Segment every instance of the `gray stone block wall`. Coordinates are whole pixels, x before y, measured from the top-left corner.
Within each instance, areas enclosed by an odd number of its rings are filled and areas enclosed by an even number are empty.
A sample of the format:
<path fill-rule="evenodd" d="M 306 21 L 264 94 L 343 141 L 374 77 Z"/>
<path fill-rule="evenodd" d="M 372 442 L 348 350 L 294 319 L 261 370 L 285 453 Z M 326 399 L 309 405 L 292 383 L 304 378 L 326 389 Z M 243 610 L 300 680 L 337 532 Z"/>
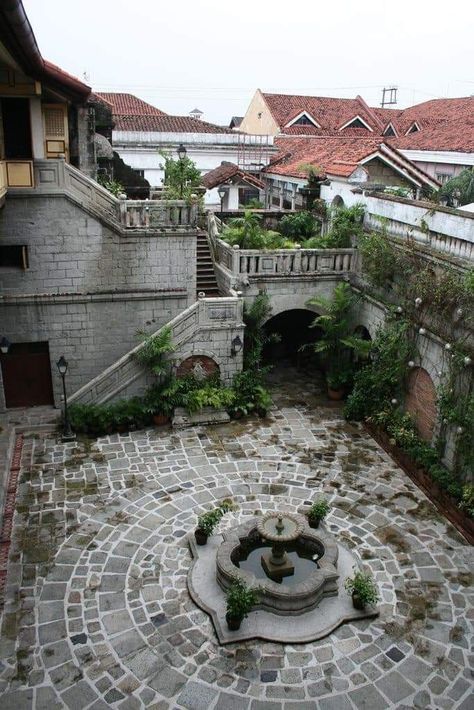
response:
<path fill-rule="evenodd" d="M 196 288 L 196 233 L 164 234 L 158 231 L 120 235 L 104 225 L 64 197 L 9 197 L 0 215 L 0 245 L 27 245 L 29 268 L 24 271 L 18 268 L 0 268 L 0 292 L 5 295 L 16 294 L 113 291 L 149 288 L 153 290 L 183 288 L 188 291 L 190 304 L 194 299 Z"/>
<path fill-rule="evenodd" d="M 149 332 L 156 330 L 181 312 L 187 305 L 186 295 L 167 297 L 161 294 L 125 293 L 112 299 L 96 300 L 92 297 L 62 297 L 63 302 L 56 302 L 52 299 L 31 299 L 23 304 L 16 300 L 6 305 L 0 305 L 0 319 L 3 334 L 12 342 L 47 341 L 49 345 L 54 396 L 56 405 L 60 404 L 62 392 L 61 380 L 55 364 L 61 355 L 65 356 L 69 364 L 67 384 L 69 394 L 73 393 L 138 344 L 137 330 L 143 329 Z"/>

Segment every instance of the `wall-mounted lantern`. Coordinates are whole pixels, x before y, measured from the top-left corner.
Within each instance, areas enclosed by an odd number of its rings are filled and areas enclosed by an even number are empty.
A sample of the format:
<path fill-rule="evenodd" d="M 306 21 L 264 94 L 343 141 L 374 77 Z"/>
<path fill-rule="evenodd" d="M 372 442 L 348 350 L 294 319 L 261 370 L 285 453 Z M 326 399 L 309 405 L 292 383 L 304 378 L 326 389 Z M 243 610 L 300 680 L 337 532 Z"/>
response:
<path fill-rule="evenodd" d="M 240 337 L 237 335 L 231 342 L 231 356 L 234 357 L 241 351 L 243 347 L 243 343 Z"/>

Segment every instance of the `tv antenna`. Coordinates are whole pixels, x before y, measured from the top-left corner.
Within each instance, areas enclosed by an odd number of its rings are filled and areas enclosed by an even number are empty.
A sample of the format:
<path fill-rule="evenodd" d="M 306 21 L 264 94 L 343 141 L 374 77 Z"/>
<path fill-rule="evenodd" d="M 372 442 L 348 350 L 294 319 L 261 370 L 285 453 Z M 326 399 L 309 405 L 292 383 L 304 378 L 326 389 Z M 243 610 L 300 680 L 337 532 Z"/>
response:
<path fill-rule="evenodd" d="M 390 87 L 384 87 L 382 91 L 382 98 L 381 107 L 384 108 L 385 106 L 394 105 L 397 103 L 397 92 L 398 88 L 394 86 Z"/>

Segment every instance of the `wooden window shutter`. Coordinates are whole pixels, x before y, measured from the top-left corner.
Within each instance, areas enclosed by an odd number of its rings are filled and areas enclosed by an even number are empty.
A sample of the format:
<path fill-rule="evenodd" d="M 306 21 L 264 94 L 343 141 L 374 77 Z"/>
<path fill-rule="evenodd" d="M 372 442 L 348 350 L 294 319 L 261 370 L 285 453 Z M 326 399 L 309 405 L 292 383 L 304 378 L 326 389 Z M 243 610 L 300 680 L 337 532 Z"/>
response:
<path fill-rule="evenodd" d="M 42 104 L 45 147 L 45 153 L 47 158 L 56 158 L 61 155 L 65 155 L 67 161 L 69 155 L 68 132 L 67 107 L 65 104 Z"/>

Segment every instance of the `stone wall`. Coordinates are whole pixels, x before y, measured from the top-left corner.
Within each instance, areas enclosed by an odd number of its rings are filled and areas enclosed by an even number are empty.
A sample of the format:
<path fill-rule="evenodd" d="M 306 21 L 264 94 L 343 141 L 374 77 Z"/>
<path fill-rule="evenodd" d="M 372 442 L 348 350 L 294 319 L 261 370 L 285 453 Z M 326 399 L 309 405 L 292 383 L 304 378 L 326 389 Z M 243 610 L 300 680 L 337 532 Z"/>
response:
<path fill-rule="evenodd" d="M 55 404 L 60 403 L 61 383 L 54 364 L 63 353 L 70 364 L 67 378 L 69 391 L 77 390 L 137 344 L 137 330 L 155 331 L 195 301 L 196 288 L 196 231 L 146 230 L 120 233 L 92 216 L 64 196 L 9 196 L 0 215 L 0 245 L 27 245 L 29 269 L 0 267 L 0 312 L 1 336 L 5 336 L 13 343 L 47 341 L 49 345 Z"/>

